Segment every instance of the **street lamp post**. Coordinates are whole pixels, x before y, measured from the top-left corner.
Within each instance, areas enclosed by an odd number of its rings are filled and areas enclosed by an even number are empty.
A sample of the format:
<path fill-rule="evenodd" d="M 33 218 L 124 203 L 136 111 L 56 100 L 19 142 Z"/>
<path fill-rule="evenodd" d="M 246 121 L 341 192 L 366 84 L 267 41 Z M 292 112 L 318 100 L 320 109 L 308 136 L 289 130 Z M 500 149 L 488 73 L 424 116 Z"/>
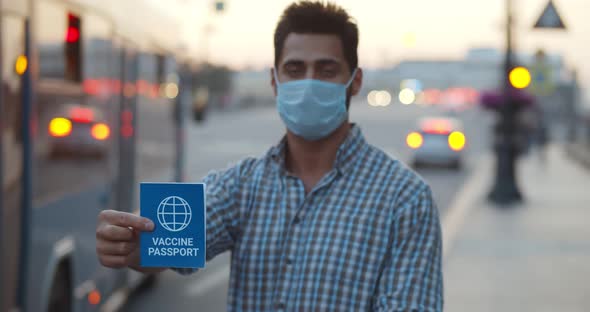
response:
<path fill-rule="evenodd" d="M 215 29 L 212 23 L 210 14 L 207 14 L 206 22 L 203 28 L 203 35 L 202 49 L 203 54 L 202 57 L 202 61 L 205 65 L 209 63 L 209 53 L 210 37 Z M 226 6 L 226 0 L 213 0 L 212 3 L 212 10 L 214 15 L 222 14 L 225 10 Z"/>
<path fill-rule="evenodd" d="M 506 29 L 506 50 L 503 74 L 503 103 L 500 110 L 500 117 L 496 125 L 495 132 L 496 139 L 494 145 L 496 156 L 496 173 L 495 182 L 492 190 L 489 195 L 489 199 L 495 203 L 504 205 L 519 202 L 523 199 L 520 191 L 519 191 L 516 179 L 517 138 L 516 111 L 516 104 L 509 78 L 509 74 L 514 65 L 513 54 L 513 19 L 512 0 L 506 0 L 506 10 L 507 14 Z"/>

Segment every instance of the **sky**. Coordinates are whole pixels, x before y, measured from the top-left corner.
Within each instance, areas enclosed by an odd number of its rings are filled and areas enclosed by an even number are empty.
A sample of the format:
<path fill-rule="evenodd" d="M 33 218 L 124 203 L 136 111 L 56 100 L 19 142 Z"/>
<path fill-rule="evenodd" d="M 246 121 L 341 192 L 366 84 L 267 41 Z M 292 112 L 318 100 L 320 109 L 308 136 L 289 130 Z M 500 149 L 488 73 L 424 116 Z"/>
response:
<path fill-rule="evenodd" d="M 335 0 L 334 2 L 342 6 L 356 19 L 360 31 L 359 58 L 361 67 L 372 68 L 391 66 L 404 59 L 450 59 L 462 58 L 468 49 L 474 47 L 489 47 L 502 49 L 504 45 L 505 0 Z M 180 35 L 191 56 L 220 64 L 225 64 L 237 69 L 261 69 L 270 67 L 274 58 L 272 40 L 274 28 L 283 9 L 294 1 L 288 0 L 226 0 L 226 10 L 220 14 L 214 13 L 214 0 L 146 0 L 177 19 L 181 26 Z M 516 15 L 515 44 L 519 51 L 532 52 L 539 48 L 543 48 L 550 53 L 562 54 L 567 64 L 578 69 L 584 81 L 590 81 L 590 64 L 587 60 L 590 55 L 590 21 L 587 17 L 590 0 L 553 0 L 568 27 L 568 31 L 534 30 L 532 26 L 550 0 L 512 0 Z M 210 29 L 209 36 L 205 36 L 205 29 Z"/>

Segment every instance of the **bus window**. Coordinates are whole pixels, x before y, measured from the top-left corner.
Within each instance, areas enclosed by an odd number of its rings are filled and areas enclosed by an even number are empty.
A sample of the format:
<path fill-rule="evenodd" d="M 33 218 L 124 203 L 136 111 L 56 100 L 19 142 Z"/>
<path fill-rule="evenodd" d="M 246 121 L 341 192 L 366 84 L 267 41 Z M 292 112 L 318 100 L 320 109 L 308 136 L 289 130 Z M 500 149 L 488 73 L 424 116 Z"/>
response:
<path fill-rule="evenodd" d="M 19 247 L 20 201 L 22 176 L 23 172 L 22 155 L 21 117 L 21 75 L 26 67 L 24 55 L 24 22 L 22 18 L 6 15 L 2 17 L 1 27 L 2 49 L 1 53 L 2 61 L 1 85 L 0 126 L 1 161 L 0 198 L 0 210 L 1 215 L 0 234 L 2 242 L 0 276 L 3 291 L 0 295 L 4 297 L 0 302 L 8 306 L 0 307 L 0 311 L 10 311 L 15 300 L 17 280 Z"/>
<path fill-rule="evenodd" d="M 64 79 L 66 75 L 66 67 L 64 54 L 65 50 L 65 40 L 67 36 L 67 24 L 68 26 L 67 12 L 64 6 L 55 2 L 45 1 L 38 1 L 36 4 L 36 13 L 38 17 L 35 21 L 36 23 L 35 31 L 38 39 L 37 45 L 39 56 L 39 75 L 41 78 L 60 79 Z"/>
<path fill-rule="evenodd" d="M 43 79 L 37 88 L 36 105 L 36 138 L 34 162 L 35 166 L 34 189 L 34 206 L 39 207 L 99 186 L 103 187 L 102 196 L 107 198 L 113 174 L 113 145 L 115 129 L 113 119 L 116 115 L 114 104 L 110 96 L 112 85 L 112 62 L 114 55 L 110 36 L 112 31 L 111 25 L 99 17 L 92 15 L 78 15 L 55 3 L 39 1 L 37 9 L 38 16 L 37 29 L 39 36 L 39 58 L 41 70 L 41 78 L 51 78 L 52 84 Z M 59 63 L 61 68 L 43 72 L 52 61 Z M 58 54 L 50 54 L 48 47 L 61 46 Z"/>
<path fill-rule="evenodd" d="M 41 78 L 57 79 L 80 83 L 82 76 L 82 70 L 81 66 L 83 30 L 80 16 L 72 12 L 67 11 L 65 7 L 57 3 L 46 1 L 38 1 L 37 6 L 36 32 L 38 36 L 39 66 L 39 74 Z"/>
<path fill-rule="evenodd" d="M 137 174 L 139 181 L 168 181 L 174 178 L 175 158 L 175 138 L 174 101 L 162 95 L 160 81 L 165 82 L 167 70 L 165 59 L 155 54 L 147 53 L 141 53 L 139 57 L 139 64 L 138 91 L 140 95 L 138 100 L 137 111 Z"/>

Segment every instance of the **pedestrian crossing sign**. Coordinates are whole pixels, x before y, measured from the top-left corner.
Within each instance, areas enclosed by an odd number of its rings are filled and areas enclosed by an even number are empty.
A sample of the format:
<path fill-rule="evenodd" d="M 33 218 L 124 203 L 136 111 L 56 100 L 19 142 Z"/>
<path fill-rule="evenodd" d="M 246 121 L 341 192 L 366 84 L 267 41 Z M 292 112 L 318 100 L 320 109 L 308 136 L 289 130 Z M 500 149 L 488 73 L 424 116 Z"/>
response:
<path fill-rule="evenodd" d="M 538 19 L 533 28 L 542 29 L 561 29 L 565 31 L 566 27 L 564 23 L 563 20 L 558 12 L 556 7 L 552 0 L 550 0 L 548 4 L 543 11 L 541 15 Z"/>

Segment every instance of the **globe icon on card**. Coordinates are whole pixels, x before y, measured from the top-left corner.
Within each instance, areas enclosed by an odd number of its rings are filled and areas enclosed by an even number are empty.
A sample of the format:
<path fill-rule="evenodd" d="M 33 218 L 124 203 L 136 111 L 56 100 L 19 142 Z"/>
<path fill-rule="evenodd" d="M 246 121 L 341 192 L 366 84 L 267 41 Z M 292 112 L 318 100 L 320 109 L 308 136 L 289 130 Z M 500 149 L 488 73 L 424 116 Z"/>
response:
<path fill-rule="evenodd" d="M 191 208 L 187 201 L 180 197 L 176 196 L 170 196 L 161 201 L 158 207 L 157 212 L 158 221 L 162 227 L 169 231 L 176 232 L 181 231 L 187 227 L 191 221 L 192 215 Z"/>

